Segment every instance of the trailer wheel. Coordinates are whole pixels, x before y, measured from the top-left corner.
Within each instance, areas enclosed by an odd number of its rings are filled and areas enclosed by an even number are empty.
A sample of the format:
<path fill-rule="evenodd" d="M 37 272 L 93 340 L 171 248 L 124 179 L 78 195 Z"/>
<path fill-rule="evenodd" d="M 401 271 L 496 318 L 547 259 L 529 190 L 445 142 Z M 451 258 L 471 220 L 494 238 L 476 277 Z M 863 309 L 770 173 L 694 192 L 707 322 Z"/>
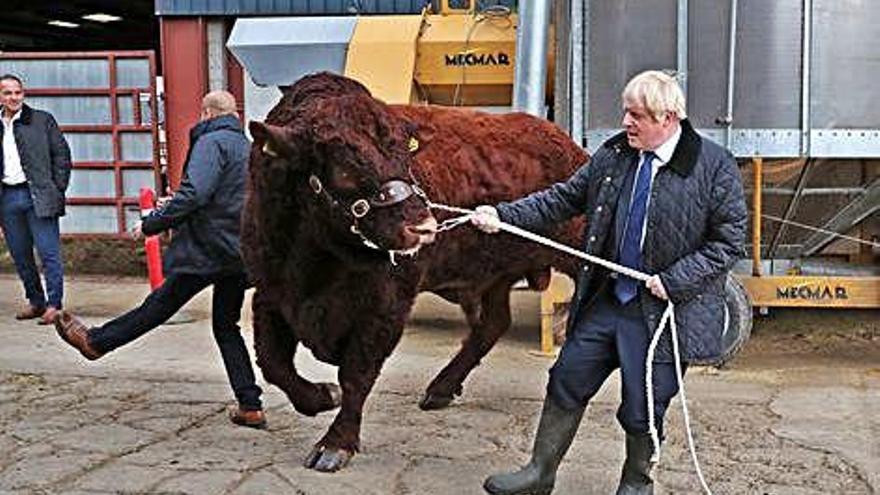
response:
<path fill-rule="evenodd" d="M 721 367 L 732 359 L 743 347 L 751 335 L 753 310 L 751 302 L 743 284 L 733 275 L 729 273 L 725 286 L 725 295 L 726 309 L 725 314 L 726 324 L 724 333 L 722 337 L 722 349 L 721 356 L 716 364 L 717 367 Z"/>

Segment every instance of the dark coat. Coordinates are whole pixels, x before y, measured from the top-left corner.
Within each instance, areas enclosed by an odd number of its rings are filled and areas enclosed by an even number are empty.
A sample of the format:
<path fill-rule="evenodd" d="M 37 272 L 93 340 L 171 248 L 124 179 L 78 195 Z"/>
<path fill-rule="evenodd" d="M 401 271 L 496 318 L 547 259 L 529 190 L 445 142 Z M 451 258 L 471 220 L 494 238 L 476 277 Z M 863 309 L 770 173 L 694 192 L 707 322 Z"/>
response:
<path fill-rule="evenodd" d="M 699 136 L 688 121 L 683 120 L 681 137 L 669 164 L 661 168 L 653 182 L 643 252 L 644 273 L 659 274 L 671 299 L 675 304 L 680 347 L 684 361 L 710 361 L 720 357 L 725 318 L 724 284 L 727 272 L 743 253 L 747 215 L 739 170 L 733 155 L 716 144 Z M 538 229 L 585 212 L 589 219 L 583 242 L 587 253 L 615 261 L 623 226 L 617 205 L 628 205 L 633 173 L 637 165 L 638 151 L 629 146 L 624 132 L 607 141 L 597 152 L 588 166 L 583 167 L 567 181 L 514 202 L 500 204 L 498 210 L 502 220 L 529 229 Z M 608 270 L 586 264 L 581 273 L 572 303 L 573 309 L 592 302 L 595 296 L 610 280 Z M 642 290 L 641 301 L 646 323 L 651 331 L 656 328 L 667 303 Z M 656 356 L 658 361 L 671 361 L 671 341 L 667 333 L 661 341 Z M 570 317 L 569 330 L 576 319 Z"/>
<path fill-rule="evenodd" d="M 165 272 L 209 275 L 243 272 L 243 265 L 240 255 L 240 217 L 244 198 L 246 170 L 250 145 L 236 116 L 227 115 L 200 122 L 191 130 L 190 145 L 182 182 L 172 198 L 163 208 L 156 210 L 143 219 L 142 229 L 145 235 L 153 235 L 168 229 L 175 229 L 172 241 L 165 255 Z"/>
<path fill-rule="evenodd" d="M 32 195 L 35 213 L 39 217 L 45 218 L 63 216 L 65 212 L 65 192 L 68 186 L 72 166 L 70 149 L 54 118 L 50 113 L 32 108 L 25 104 L 22 108 L 20 119 L 14 123 L 13 130 L 23 169 Z M 0 152 L 0 178 L 4 169 L 4 157 Z M 0 124 L 0 141 L 5 128 Z M 0 193 L 2 193 L 2 184 L 0 184 Z"/>

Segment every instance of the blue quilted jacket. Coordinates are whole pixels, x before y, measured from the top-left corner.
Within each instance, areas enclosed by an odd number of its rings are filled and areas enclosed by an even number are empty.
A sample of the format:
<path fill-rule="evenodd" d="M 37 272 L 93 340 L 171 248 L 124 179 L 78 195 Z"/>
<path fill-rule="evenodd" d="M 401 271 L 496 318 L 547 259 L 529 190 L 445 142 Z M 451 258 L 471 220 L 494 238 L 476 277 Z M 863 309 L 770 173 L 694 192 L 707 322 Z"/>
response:
<path fill-rule="evenodd" d="M 724 296 L 725 277 L 734 263 L 743 254 L 747 215 L 740 174 L 735 159 L 727 150 L 697 134 L 688 121 L 683 120 L 681 137 L 670 162 L 659 170 L 653 182 L 643 249 L 643 272 L 659 275 L 674 305 L 683 361 L 711 361 L 720 357 L 722 336 L 727 324 Z M 583 242 L 584 252 L 616 261 L 617 245 L 620 240 L 639 152 L 629 146 L 624 132 L 605 142 L 588 164 L 582 167 L 568 180 L 513 202 L 498 204 L 498 210 L 502 220 L 530 230 L 545 230 L 548 226 L 581 214 L 586 214 L 588 220 Z M 588 310 L 598 292 L 611 281 L 611 274 L 603 268 L 587 264 L 582 269 L 573 301 L 569 329 L 573 328 L 580 310 Z M 650 331 L 655 329 L 667 304 L 644 290 L 640 294 L 644 317 Z M 656 362 L 672 361 L 671 342 L 668 330 L 658 346 Z"/>

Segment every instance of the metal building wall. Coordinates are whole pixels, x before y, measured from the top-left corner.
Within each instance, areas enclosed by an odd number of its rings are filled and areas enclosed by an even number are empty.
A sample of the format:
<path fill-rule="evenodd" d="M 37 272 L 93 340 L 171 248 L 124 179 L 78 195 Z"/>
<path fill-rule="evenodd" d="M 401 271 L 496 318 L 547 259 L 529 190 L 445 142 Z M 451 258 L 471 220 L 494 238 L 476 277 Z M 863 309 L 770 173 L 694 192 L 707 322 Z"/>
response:
<path fill-rule="evenodd" d="M 872 97 L 880 69 L 880 2 L 823 0 L 571 0 L 570 11 L 581 13 L 571 27 L 580 29 L 580 44 L 572 49 L 575 65 L 586 73 L 586 79 L 571 80 L 579 101 L 569 110 L 586 114 L 578 120 L 576 136 L 586 135 L 588 147 L 595 147 L 620 129 L 620 91 L 631 77 L 648 68 L 676 71 L 687 85 L 688 114 L 694 124 L 709 137 L 726 145 L 738 156 L 841 158 L 868 158 L 880 156 L 880 99 Z"/>

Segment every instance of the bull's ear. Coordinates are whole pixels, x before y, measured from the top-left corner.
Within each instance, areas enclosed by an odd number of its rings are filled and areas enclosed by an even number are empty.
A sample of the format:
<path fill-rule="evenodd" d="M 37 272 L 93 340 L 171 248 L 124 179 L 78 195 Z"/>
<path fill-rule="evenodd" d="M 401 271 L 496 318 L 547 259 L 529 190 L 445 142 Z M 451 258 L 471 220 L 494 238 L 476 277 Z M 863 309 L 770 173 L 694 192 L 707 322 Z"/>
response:
<path fill-rule="evenodd" d="M 276 126 L 256 121 L 250 121 L 248 128 L 256 144 L 261 146 L 261 151 L 265 154 L 274 157 L 282 157 L 291 158 L 296 152 L 296 143 L 297 137 L 294 131 L 286 127 Z"/>

